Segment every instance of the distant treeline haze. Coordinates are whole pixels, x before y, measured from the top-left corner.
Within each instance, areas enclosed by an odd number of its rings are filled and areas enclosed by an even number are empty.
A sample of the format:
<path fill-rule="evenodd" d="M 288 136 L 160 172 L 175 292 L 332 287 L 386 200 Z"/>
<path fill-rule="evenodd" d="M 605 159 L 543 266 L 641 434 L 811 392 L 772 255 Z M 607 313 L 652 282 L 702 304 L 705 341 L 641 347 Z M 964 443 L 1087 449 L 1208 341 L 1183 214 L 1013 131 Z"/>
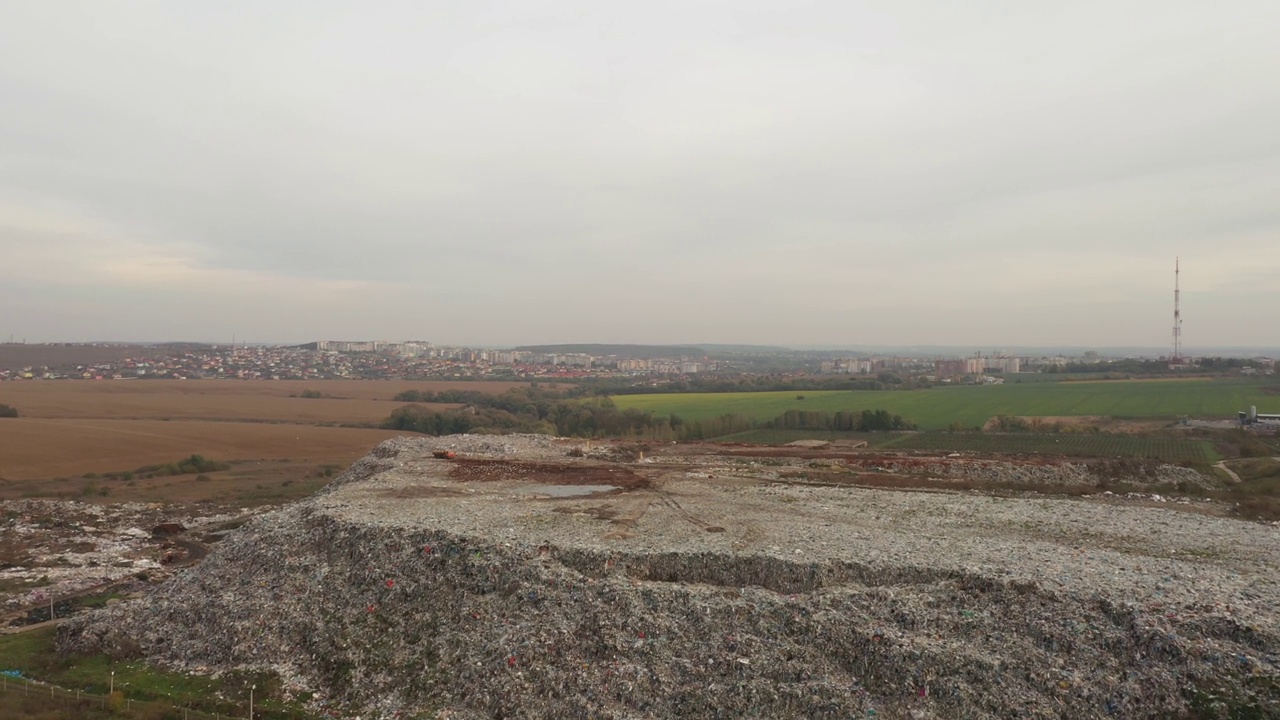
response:
<path fill-rule="evenodd" d="M 883 372 L 873 377 L 839 376 L 813 377 L 800 377 L 765 375 L 737 377 L 688 377 L 658 384 L 638 383 L 632 379 L 603 378 L 585 380 L 574 393 L 580 395 L 628 395 L 682 393 L 719 393 L 829 390 L 833 391 L 915 389 L 929 387 L 934 384 L 920 378 L 905 379 L 893 373 Z"/>

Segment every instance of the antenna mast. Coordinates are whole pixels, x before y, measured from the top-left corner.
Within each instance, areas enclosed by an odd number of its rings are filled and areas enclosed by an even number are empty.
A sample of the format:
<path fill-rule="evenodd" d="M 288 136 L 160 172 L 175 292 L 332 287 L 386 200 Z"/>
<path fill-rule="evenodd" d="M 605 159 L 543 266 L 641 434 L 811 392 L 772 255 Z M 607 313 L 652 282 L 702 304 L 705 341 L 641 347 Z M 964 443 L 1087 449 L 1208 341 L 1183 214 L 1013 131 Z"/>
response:
<path fill-rule="evenodd" d="M 1179 284 L 1180 268 L 1180 258 L 1175 258 L 1175 280 L 1174 303 L 1174 321 L 1172 330 L 1173 342 L 1173 363 L 1180 363 L 1181 359 L 1181 328 L 1180 305 L 1180 288 Z"/>

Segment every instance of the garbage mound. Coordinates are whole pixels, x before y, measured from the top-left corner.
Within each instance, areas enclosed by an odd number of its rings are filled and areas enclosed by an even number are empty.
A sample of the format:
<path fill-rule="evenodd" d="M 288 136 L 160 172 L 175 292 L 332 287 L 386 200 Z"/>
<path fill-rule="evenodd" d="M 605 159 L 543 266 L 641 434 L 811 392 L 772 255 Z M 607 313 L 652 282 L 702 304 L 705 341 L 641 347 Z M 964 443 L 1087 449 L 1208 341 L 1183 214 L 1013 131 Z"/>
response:
<path fill-rule="evenodd" d="M 473 481 L 453 474 L 459 463 L 430 457 L 448 439 L 385 442 L 319 495 L 252 521 L 204 561 L 143 598 L 71 620 L 59 632 L 62 647 L 147 657 L 186 670 L 270 669 L 324 702 L 367 717 L 535 718 L 734 717 L 864 718 L 1151 717 L 1253 711 L 1252 717 L 1275 717 L 1280 697 L 1276 528 L 1159 509 L 1106 507 L 1071 500 L 1028 500 L 838 488 L 788 487 L 731 478 L 689 480 L 683 471 L 627 465 L 626 472 L 647 472 L 651 482 L 566 496 L 514 480 Z M 596 477 L 611 470 L 598 460 L 565 458 L 554 445 L 530 444 L 534 460 L 551 457 Z M 486 456 L 518 463 L 521 440 Z"/>

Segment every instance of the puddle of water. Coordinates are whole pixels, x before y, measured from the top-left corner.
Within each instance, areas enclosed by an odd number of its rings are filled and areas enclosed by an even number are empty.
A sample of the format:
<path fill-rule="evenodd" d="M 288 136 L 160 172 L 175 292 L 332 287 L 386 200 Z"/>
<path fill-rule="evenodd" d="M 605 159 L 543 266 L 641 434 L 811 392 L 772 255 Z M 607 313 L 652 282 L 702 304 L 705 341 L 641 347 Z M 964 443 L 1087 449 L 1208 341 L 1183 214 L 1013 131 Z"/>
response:
<path fill-rule="evenodd" d="M 617 490 L 618 486 L 608 485 L 530 485 L 521 489 L 522 492 L 530 494 L 547 495 L 554 497 L 576 497 Z"/>

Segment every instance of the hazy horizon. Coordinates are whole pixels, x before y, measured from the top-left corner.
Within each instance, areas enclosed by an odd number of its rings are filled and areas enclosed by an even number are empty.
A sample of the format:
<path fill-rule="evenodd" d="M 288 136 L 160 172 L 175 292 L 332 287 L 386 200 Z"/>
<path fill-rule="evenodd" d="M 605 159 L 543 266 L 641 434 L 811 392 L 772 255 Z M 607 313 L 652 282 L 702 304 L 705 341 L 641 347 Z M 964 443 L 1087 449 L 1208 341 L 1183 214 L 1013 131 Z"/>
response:
<path fill-rule="evenodd" d="M 1280 348 L 1280 72 L 1280 4 L 1257 1 L 1033 4 L 662 2 L 623 7 L 576 1 L 477 5 L 364 4 L 320 0 L 304 3 L 5 3 L 0 10 L 0 337 L 68 343 L 95 337 L 297 343 L 330 338 L 424 339 L 443 344 L 492 346 L 565 342 L 680 344 L 691 337 L 721 344 L 1003 347 L 1170 347 L 1174 258 L 1180 256 L 1185 347 Z"/>
<path fill-rule="evenodd" d="M 1153 346 L 1041 345 L 1001 344 L 981 345 L 967 344 L 951 345 L 929 344 L 889 345 L 865 344 L 811 344 L 779 345 L 756 343 L 712 343 L 690 342 L 658 343 L 633 343 L 624 341 L 601 343 L 589 341 L 575 342 L 497 343 L 472 344 L 451 342 L 446 339 L 435 341 L 420 338 L 326 337 L 313 339 L 353 341 L 421 342 L 425 340 L 437 347 L 469 347 L 477 349 L 507 350 L 519 347 L 528 347 L 608 345 L 646 347 L 682 347 L 713 351 L 729 348 L 758 349 L 762 351 L 811 352 L 845 352 L 870 355 L 881 354 L 957 356 L 971 355 L 976 352 L 987 354 L 1007 353 L 1014 355 L 1076 355 L 1092 351 L 1104 357 L 1126 357 L 1135 356 L 1156 358 L 1169 355 L 1172 348 Z M 1223 346 L 1183 347 L 1185 357 L 1225 356 L 1236 357 L 1280 357 L 1280 346 L 1221 345 Z M 136 339 L 128 340 L 90 339 L 27 344 L 62 344 L 143 345 L 182 344 L 230 347 L 230 341 L 191 339 L 158 340 Z M 251 340 L 236 340 L 236 346 L 269 347 L 287 347 L 306 343 Z M 7 344 L 22 345 L 21 340 L 0 338 L 0 347 Z"/>

